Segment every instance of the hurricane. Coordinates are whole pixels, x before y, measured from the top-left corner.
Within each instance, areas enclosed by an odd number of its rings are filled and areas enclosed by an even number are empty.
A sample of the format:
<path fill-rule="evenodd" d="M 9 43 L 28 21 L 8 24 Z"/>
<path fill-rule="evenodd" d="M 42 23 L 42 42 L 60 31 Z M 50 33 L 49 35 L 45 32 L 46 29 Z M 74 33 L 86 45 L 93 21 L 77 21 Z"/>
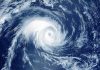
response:
<path fill-rule="evenodd" d="M 100 68 L 100 24 L 100 1 L 98 0 L 0 0 L 0 70 L 99 70 Z"/>

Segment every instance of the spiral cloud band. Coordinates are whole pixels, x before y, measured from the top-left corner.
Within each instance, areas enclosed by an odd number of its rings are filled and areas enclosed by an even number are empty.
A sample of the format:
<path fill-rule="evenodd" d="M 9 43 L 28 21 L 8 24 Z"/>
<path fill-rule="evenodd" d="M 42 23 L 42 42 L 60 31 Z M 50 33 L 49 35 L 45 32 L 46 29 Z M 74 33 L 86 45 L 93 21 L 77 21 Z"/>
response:
<path fill-rule="evenodd" d="M 100 49 L 99 42 L 100 36 L 99 31 L 100 13 L 99 9 L 100 1 L 98 0 L 94 1 L 92 0 L 86 1 L 88 0 L 1 0 L 0 3 L 0 70 L 99 70 L 100 68 Z"/>
<path fill-rule="evenodd" d="M 49 19 L 51 18 L 46 17 L 48 18 L 44 17 L 46 18 L 36 18 L 34 19 L 29 23 L 24 27 L 26 28 L 23 28 L 23 33 L 27 39 L 28 38 L 29 38 L 30 35 L 33 40 L 35 45 L 36 45 L 36 48 L 42 47 L 41 48 L 46 51 L 51 51 L 55 48 L 60 47 L 58 46 L 62 46 L 67 42 L 65 40 L 66 34 L 65 30 L 64 32 L 61 31 L 61 27 L 56 21 L 52 20 Z"/>

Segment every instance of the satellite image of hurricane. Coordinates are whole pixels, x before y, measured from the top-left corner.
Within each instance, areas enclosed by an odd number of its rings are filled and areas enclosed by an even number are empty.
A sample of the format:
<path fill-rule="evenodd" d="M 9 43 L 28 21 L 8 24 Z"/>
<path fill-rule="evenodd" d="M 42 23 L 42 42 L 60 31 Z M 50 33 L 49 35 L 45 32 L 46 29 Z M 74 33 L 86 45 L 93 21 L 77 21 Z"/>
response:
<path fill-rule="evenodd" d="M 100 70 L 100 0 L 0 0 L 0 70 Z"/>

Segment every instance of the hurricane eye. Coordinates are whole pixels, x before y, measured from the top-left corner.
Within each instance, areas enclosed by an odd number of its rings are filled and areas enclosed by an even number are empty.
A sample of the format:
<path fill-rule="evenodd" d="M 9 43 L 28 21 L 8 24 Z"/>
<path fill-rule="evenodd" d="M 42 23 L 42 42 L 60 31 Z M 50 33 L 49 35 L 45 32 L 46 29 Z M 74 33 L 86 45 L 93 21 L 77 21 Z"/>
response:
<path fill-rule="evenodd" d="M 44 38 L 46 38 L 48 42 L 54 42 L 56 35 L 53 31 L 49 30 L 44 34 Z"/>

